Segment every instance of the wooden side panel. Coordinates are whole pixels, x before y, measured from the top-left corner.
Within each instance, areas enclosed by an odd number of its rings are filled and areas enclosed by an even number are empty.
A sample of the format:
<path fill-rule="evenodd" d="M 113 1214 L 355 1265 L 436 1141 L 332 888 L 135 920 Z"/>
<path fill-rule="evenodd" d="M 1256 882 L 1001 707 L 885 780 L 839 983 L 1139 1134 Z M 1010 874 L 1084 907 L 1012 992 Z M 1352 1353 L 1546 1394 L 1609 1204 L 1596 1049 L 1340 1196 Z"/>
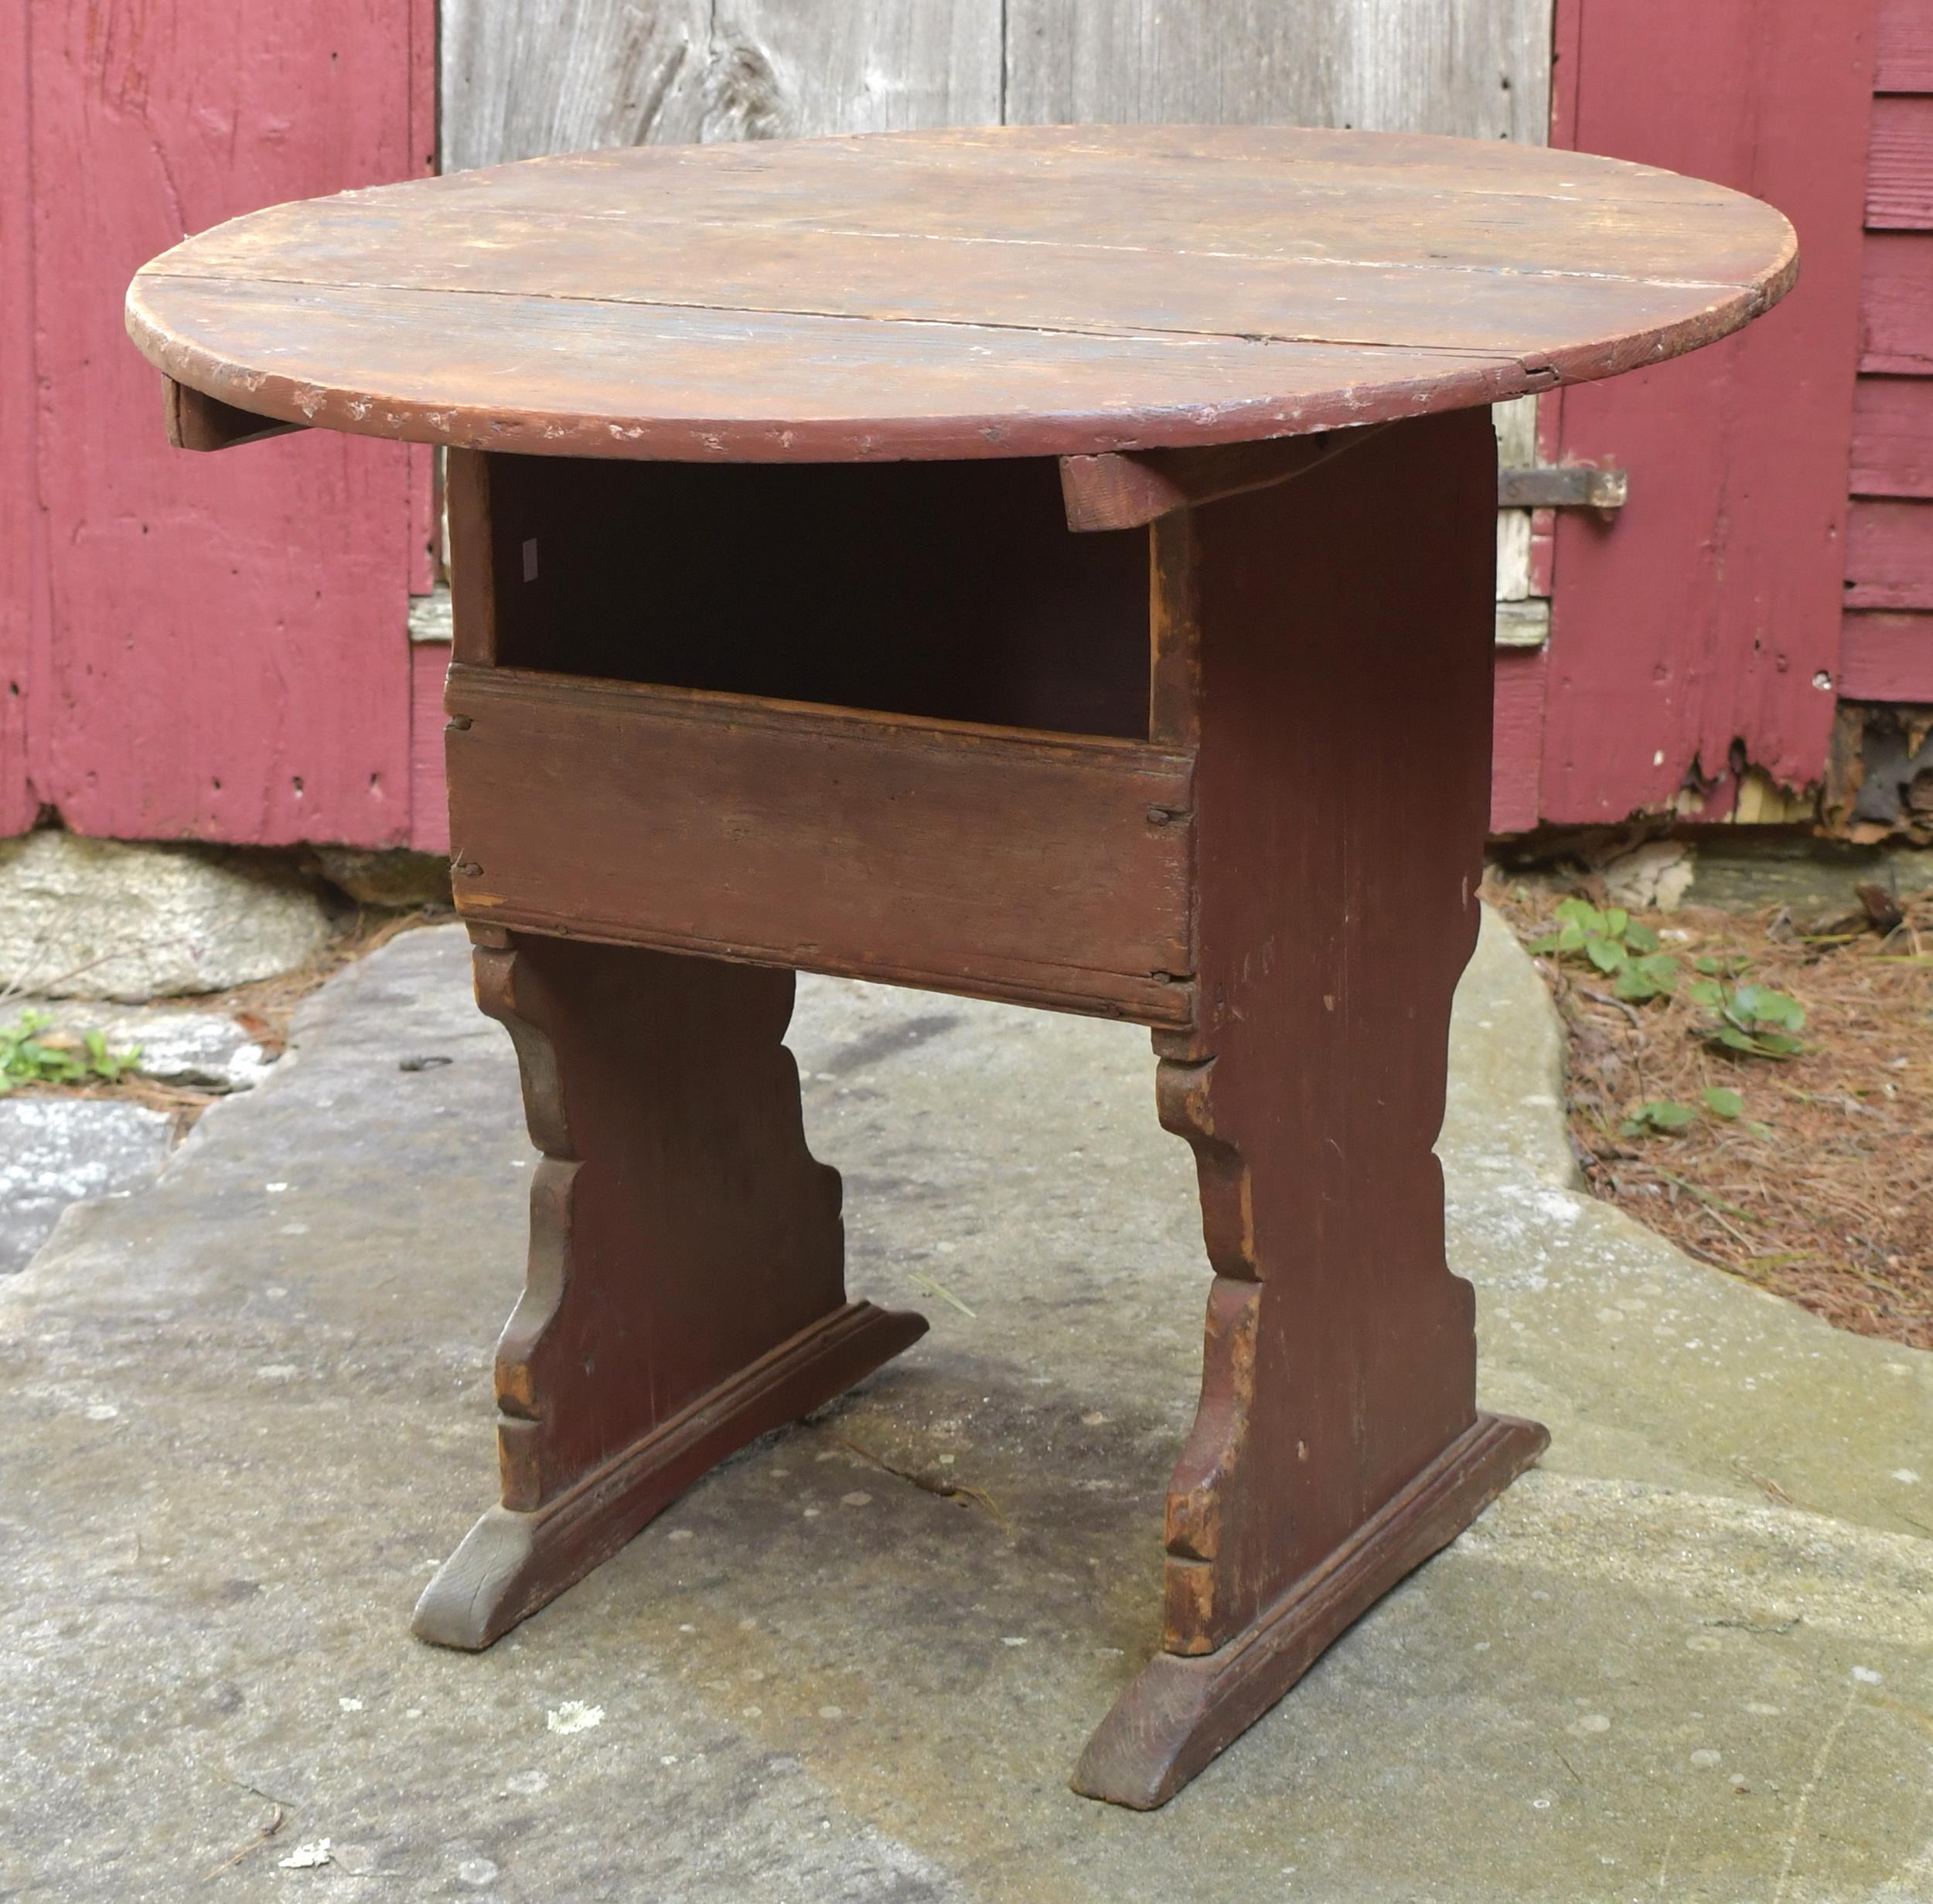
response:
<path fill-rule="evenodd" d="M 1865 377 L 1860 379 L 1855 393 L 1851 484 L 1855 496 L 1933 499 L 1933 377 Z"/>
<path fill-rule="evenodd" d="M 1933 233 L 1870 233 L 1864 242 L 1860 370 L 1869 374 L 1933 374 Z"/>
<path fill-rule="evenodd" d="M 1269 122 L 1442 132 L 1543 144 L 1549 118 L 1550 0 L 1228 0 L 1227 5 L 1176 4 L 1174 0 L 1007 0 L 1007 117 L 1011 123 Z"/>
<path fill-rule="evenodd" d="M 1190 762 L 1185 755 L 1130 742 L 1010 734 L 997 731 L 458 663 L 450 674 L 448 752 L 455 892 L 472 921 L 882 979 L 1168 1024 L 1185 1021 L 1192 1000 Z"/>
<path fill-rule="evenodd" d="M 1933 13 L 1923 0 L 1879 0 L 1876 89 L 1881 93 L 1933 92 Z"/>
<path fill-rule="evenodd" d="M 1856 701 L 1933 703 L 1933 613 L 1854 613 L 1846 615 L 1844 632 L 1840 691 L 1846 699 Z"/>
<path fill-rule="evenodd" d="M 31 333 L 32 295 L 29 145 L 31 9 L 19 5 L 0 15 L 0 335 L 9 341 L 0 352 L 0 837 L 24 831 L 32 823 L 37 805 L 29 782 L 26 722 L 35 680 L 36 632 L 43 621 L 36 609 L 44 522 L 34 482 L 35 383 L 32 352 L 22 346 Z"/>
<path fill-rule="evenodd" d="M 448 802 L 444 769 L 445 720 L 442 703 L 452 650 L 444 643 L 419 642 L 411 646 L 410 846 L 418 851 L 447 854 L 450 850 Z"/>
<path fill-rule="evenodd" d="M 503 6 L 497 0 L 442 0 L 444 162 L 446 171 L 552 152 L 619 145 L 997 123 L 1001 118 L 1001 0 L 574 0 L 549 8 Z"/>
<path fill-rule="evenodd" d="M 1878 97 L 1873 101 L 1866 222 L 1870 228 L 1921 230 L 1933 227 L 1933 95 Z"/>
<path fill-rule="evenodd" d="M 1650 0 L 1606 9 L 1567 0 L 1577 94 L 1567 143 L 1713 179 L 1766 197 L 1795 222 L 1805 264 L 1799 288 L 1763 322 L 1690 360 L 1564 392 L 1560 429 L 1566 456 L 1615 461 L 1631 470 L 1631 501 L 1613 528 L 1577 512 L 1560 519 L 1543 798 L 1546 819 L 1584 823 L 1666 809 L 1689 783 L 1729 810 L 1738 754 L 1782 784 L 1802 787 L 1822 777 L 1834 715 L 1850 442 L 1849 393 L 1859 347 L 1861 227 L 1873 65 L 1873 0 L 1710 0 L 1696 6 Z"/>
<path fill-rule="evenodd" d="M 1224 1645 L 1299 1576 L 1321 1562 L 1474 1422 L 1475 1347 L 1471 1291 L 1444 1264 L 1443 1179 L 1431 1149 L 1442 1118 L 1451 998 L 1474 942 L 1489 773 L 1495 451 L 1487 417 L 1467 411 L 1400 424 L 1295 485 L 1240 496 L 1198 513 L 1202 744 L 1198 768 L 1199 1016 L 1188 1039 L 1157 1034 L 1161 1120 L 1195 1150 L 1212 1283 L 1201 1406 L 1170 1483 L 1165 1647 L 1195 1654 Z"/>
<path fill-rule="evenodd" d="M 36 480 L 46 520 L 47 673 L 34 693 L 30 760 L 36 790 L 73 827 L 93 834 L 278 843 L 315 838 L 384 845 L 408 836 L 407 453 L 392 445 L 305 434 L 199 458 L 172 453 L 164 441 L 156 379 L 122 334 L 121 296 L 134 269 L 185 234 L 268 203 L 404 176 L 420 166 L 411 104 L 421 9 L 414 4 L 315 9 L 282 0 L 197 0 L 176 9 L 36 7 L 32 12 L 32 344 L 39 387 Z"/>
<path fill-rule="evenodd" d="M 1854 502 L 1849 524 L 1846 556 L 1845 605 L 1852 608 L 1933 610 L 1933 505 L 1920 501 L 1867 500 Z"/>

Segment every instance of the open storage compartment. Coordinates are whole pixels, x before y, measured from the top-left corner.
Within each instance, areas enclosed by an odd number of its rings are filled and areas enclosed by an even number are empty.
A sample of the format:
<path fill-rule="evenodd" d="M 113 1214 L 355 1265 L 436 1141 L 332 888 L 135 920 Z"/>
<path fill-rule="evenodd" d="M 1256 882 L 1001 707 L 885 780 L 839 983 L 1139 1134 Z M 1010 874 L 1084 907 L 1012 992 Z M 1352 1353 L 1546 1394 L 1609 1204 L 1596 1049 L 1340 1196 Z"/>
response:
<path fill-rule="evenodd" d="M 1052 461 L 786 468 L 611 463 L 475 454 L 452 459 L 457 660 L 450 673 L 448 758 L 456 896 L 472 920 L 1022 1000 L 1164 1024 L 1185 1023 L 1192 1006 L 1192 755 L 1150 743 L 1150 541 L 1146 530 L 1071 533 Z"/>
<path fill-rule="evenodd" d="M 594 462 L 498 455 L 488 459 L 497 662 L 550 672 L 1048 731 L 1147 738 L 1149 683 L 1148 538 L 1141 530 L 1075 534 L 1067 528 L 1057 465 L 1052 459 L 884 465 L 715 465 Z"/>

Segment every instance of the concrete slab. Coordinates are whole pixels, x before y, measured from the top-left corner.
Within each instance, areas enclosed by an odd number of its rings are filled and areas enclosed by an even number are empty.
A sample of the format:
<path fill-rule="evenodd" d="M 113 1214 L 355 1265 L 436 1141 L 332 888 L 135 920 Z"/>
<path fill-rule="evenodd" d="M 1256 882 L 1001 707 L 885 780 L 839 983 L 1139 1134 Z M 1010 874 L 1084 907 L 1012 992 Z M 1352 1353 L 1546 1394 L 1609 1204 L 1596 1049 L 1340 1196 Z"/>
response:
<path fill-rule="evenodd" d="M 0 1098 L 0 1277 L 22 1269 L 54 1228 L 61 1214 L 78 1199 L 124 1196 L 152 1181 L 163 1166 L 173 1142 L 173 1120 L 166 1115 L 131 1104 L 72 1097 L 12 1095 Z"/>
<path fill-rule="evenodd" d="M 1556 1037 L 1534 972 L 1492 929 L 1460 997 L 1454 1096 L 1444 1136 L 1457 1264 L 1478 1282 L 1487 1403 L 1541 1413 L 1556 1435 L 1546 1464 L 1349 1633 L 1295 1694 L 1164 1813 L 1143 1817 L 1075 1799 L 1062 1782 L 1086 1733 L 1153 1641 L 1161 1491 L 1192 1406 L 1205 1282 L 1186 1150 L 1155 1126 L 1146 1037 L 1122 1027 L 825 981 L 805 986 L 796 1033 L 816 1147 L 845 1171 L 855 1290 L 927 1310 L 930 1337 L 821 1422 L 772 1438 L 709 1479 L 596 1576 L 480 1657 L 434 1651 L 407 1637 L 412 1596 L 493 1490 L 487 1347 L 516 1286 L 527 1163 L 506 1041 L 469 1006 L 457 933 L 410 934 L 332 983 L 305 1010 L 295 1060 L 210 1112 L 157 1184 L 133 1199 L 77 1208 L 0 1299 L 1 1898 L 172 1899 L 239 1851 L 207 1895 L 776 1900 L 1509 1900 L 1918 1904 L 1933 1889 L 1933 1357 L 1845 1337 L 1701 1268 L 1573 1189 L 1556 1102 Z M 984 1491 L 946 1500 L 888 1473 L 874 1458 Z"/>

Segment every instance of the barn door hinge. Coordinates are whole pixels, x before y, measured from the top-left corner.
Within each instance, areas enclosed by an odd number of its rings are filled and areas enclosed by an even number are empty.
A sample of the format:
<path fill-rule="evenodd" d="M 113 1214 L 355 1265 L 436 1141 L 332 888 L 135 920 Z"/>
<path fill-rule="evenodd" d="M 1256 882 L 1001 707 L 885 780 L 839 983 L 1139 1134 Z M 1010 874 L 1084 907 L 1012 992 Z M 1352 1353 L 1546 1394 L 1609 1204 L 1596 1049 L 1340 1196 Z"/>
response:
<path fill-rule="evenodd" d="M 1498 498 L 1499 508 L 1593 509 L 1610 512 L 1623 507 L 1628 499 L 1628 471 L 1612 466 L 1582 462 L 1499 468 Z"/>

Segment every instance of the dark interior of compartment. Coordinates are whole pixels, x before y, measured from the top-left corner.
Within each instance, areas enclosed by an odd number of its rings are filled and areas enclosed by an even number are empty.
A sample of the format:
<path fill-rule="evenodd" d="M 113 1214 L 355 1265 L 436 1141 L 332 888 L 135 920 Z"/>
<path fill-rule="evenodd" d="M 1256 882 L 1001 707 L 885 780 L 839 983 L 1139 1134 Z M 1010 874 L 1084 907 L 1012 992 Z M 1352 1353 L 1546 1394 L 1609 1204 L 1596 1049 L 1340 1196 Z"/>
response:
<path fill-rule="evenodd" d="M 1148 696 L 1147 546 L 1145 531 L 1072 534 L 1066 529 L 1055 463 L 1050 460 L 878 465 L 714 466 L 496 456 L 491 464 L 499 662 L 506 666 L 1036 729 L 1146 738 Z"/>

